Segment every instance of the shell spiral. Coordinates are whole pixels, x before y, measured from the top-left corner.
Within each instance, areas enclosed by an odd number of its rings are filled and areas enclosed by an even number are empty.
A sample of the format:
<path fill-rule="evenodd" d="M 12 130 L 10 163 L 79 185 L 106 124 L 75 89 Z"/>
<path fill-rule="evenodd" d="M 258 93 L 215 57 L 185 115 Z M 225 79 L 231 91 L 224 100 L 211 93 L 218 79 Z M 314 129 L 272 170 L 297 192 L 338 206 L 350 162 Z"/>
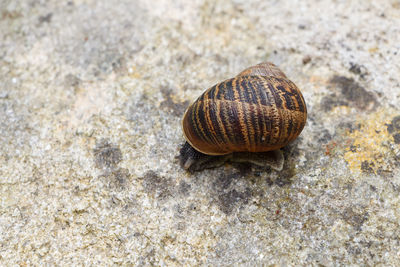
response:
<path fill-rule="evenodd" d="M 304 99 L 300 91 L 294 83 L 290 81 L 280 69 L 268 61 L 246 69 L 235 77 L 216 84 L 207 90 L 186 110 L 182 123 L 185 138 L 193 148 L 205 154 L 212 155 L 221 155 L 236 152 L 264 152 L 279 149 L 295 139 L 301 132 L 305 125 L 307 117 L 307 111 Z"/>

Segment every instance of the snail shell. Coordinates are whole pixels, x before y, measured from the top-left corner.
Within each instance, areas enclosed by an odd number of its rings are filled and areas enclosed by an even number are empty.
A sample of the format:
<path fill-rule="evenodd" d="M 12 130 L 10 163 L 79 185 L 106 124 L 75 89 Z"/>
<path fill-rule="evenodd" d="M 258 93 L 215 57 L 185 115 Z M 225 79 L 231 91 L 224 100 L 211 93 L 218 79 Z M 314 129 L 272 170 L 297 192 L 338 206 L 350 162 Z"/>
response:
<path fill-rule="evenodd" d="M 216 84 L 204 92 L 194 103 L 189 106 L 184 115 L 182 125 L 185 138 L 190 145 L 199 152 L 209 155 L 222 155 L 234 152 L 264 152 L 279 149 L 295 139 L 302 131 L 306 123 L 307 111 L 304 99 L 300 91 L 294 83 L 288 79 L 280 69 L 272 63 L 266 62 L 247 68 L 235 77 Z"/>

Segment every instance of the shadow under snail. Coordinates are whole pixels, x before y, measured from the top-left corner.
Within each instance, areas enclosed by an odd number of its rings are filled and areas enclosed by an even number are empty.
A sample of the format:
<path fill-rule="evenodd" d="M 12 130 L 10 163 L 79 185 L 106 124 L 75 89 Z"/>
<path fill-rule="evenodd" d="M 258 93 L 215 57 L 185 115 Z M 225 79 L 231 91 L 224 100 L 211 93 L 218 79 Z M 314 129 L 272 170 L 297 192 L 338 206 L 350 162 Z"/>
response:
<path fill-rule="evenodd" d="M 295 84 L 287 78 L 285 74 L 274 64 L 267 62 L 247 68 L 235 77 L 216 84 L 207 90 L 193 103 L 187 108 L 182 121 L 182 126 L 186 142 L 180 151 L 180 163 L 183 168 L 190 171 L 197 171 L 222 165 L 225 161 L 242 162 L 249 162 L 259 166 L 267 166 L 279 171 L 283 168 L 283 154 L 280 149 L 295 139 L 301 132 L 305 125 L 307 117 L 307 109 L 303 96 Z"/>

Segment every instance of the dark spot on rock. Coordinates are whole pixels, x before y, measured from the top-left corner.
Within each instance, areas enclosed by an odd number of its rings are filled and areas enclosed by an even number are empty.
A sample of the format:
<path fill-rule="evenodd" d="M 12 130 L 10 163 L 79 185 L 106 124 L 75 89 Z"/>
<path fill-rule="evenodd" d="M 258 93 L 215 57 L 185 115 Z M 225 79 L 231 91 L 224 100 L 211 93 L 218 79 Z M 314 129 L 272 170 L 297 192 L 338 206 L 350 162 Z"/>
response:
<path fill-rule="evenodd" d="M 257 170 L 253 172 L 253 176 L 257 177 L 261 177 L 261 175 L 263 172 L 264 171 Z"/>
<path fill-rule="evenodd" d="M 388 132 L 391 134 L 398 131 L 400 132 L 400 116 L 397 116 L 392 119 L 391 123 L 386 125 L 387 127 Z"/>
<path fill-rule="evenodd" d="M 64 85 L 66 90 L 70 90 L 75 94 L 78 92 L 81 81 L 78 77 L 72 74 L 69 74 L 65 76 L 64 81 Z"/>
<path fill-rule="evenodd" d="M 232 190 L 226 193 L 222 193 L 218 198 L 219 207 L 225 214 L 229 214 L 233 211 L 234 207 L 238 205 L 239 204 L 247 204 L 251 196 L 251 192 L 249 188 L 246 188 L 244 192 L 239 192 L 235 189 Z"/>
<path fill-rule="evenodd" d="M 338 106 L 344 106 L 348 105 L 348 102 L 345 101 L 338 96 L 334 94 L 329 94 L 331 95 L 325 96 L 323 97 L 321 101 L 321 106 L 324 111 L 328 111 Z"/>
<path fill-rule="evenodd" d="M 353 226 L 355 230 L 360 231 L 362 226 L 364 222 L 368 220 L 369 215 L 368 212 L 364 212 L 362 213 L 355 211 L 352 208 L 348 207 L 350 208 L 346 208 L 342 214 L 341 214 L 343 219 L 349 224 Z"/>
<path fill-rule="evenodd" d="M 138 265 L 140 266 L 144 266 L 148 265 L 151 266 L 155 266 L 157 261 L 156 260 L 156 252 L 154 248 L 152 247 L 150 247 L 151 249 L 149 252 L 144 252 L 144 255 L 139 257 L 138 258 Z M 146 250 L 148 251 L 150 249 Z"/>
<path fill-rule="evenodd" d="M 390 134 L 394 132 L 393 124 L 385 124 L 385 126 L 386 126 L 388 131 Z"/>
<path fill-rule="evenodd" d="M 311 57 L 310 56 L 307 56 L 303 57 L 302 61 L 303 65 L 305 65 L 309 63 L 310 61 L 311 63 Z"/>
<path fill-rule="evenodd" d="M 361 164 L 361 170 L 365 173 L 372 173 L 374 172 L 372 166 L 373 168 L 374 164 L 375 163 L 367 161 L 363 161 Z"/>
<path fill-rule="evenodd" d="M 64 80 L 64 84 L 68 87 L 75 87 L 79 85 L 80 83 L 80 79 L 76 76 L 72 74 L 69 74 L 65 76 Z"/>
<path fill-rule="evenodd" d="M 227 65 L 228 63 L 229 62 L 227 57 L 223 57 L 223 56 L 219 54 L 215 54 L 213 57 L 215 61 L 219 63 L 221 65 Z M 258 50 L 264 49 L 264 47 L 257 47 Z"/>
<path fill-rule="evenodd" d="M 50 13 L 49 14 L 42 16 L 38 17 L 40 18 L 38 19 L 40 24 L 45 23 L 50 23 L 53 15 L 54 14 Z"/>
<path fill-rule="evenodd" d="M 100 178 L 104 178 L 105 181 L 110 189 L 113 189 L 124 190 L 130 178 L 130 175 L 129 170 L 122 168 L 118 168 L 111 171 L 108 171 L 100 176 Z"/>
<path fill-rule="evenodd" d="M 103 139 L 97 143 L 95 148 L 93 150 L 95 158 L 95 163 L 97 168 L 106 168 L 115 167 L 122 159 L 122 154 L 118 146 L 111 144 L 107 141 L 107 140 Z"/>
<path fill-rule="evenodd" d="M 174 99 L 173 98 L 173 94 L 171 89 L 163 88 L 161 88 L 161 92 L 165 100 L 161 102 L 160 107 L 164 110 L 173 115 L 179 117 L 183 116 L 184 113 L 189 104 L 189 101 L 186 101 L 180 102 Z"/>
<path fill-rule="evenodd" d="M 343 130 L 347 130 L 351 133 L 355 131 L 356 130 L 360 130 L 362 125 L 360 123 L 348 122 L 340 122 L 336 128 L 335 135 L 340 135 L 340 131 L 341 133 Z"/>
<path fill-rule="evenodd" d="M 357 150 L 357 146 L 353 145 L 350 146 L 350 151 L 352 152 L 356 152 Z"/>
<path fill-rule="evenodd" d="M 392 170 L 388 170 L 382 167 L 380 167 L 376 170 L 376 174 L 383 178 L 383 177 L 387 178 L 392 177 L 393 172 Z M 396 161 L 395 166 L 397 167 L 399 165 Z"/>
<path fill-rule="evenodd" d="M 361 68 L 358 64 L 354 63 L 351 62 L 350 65 L 349 71 L 354 73 L 357 74 L 361 74 Z"/>
<path fill-rule="evenodd" d="M 268 186 L 272 186 L 274 182 L 270 177 L 267 177 L 266 180 L 266 182 Z"/>
<path fill-rule="evenodd" d="M 239 179 L 237 178 L 241 177 L 240 173 L 236 172 L 237 173 L 228 174 L 224 174 L 220 176 L 214 181 L 213 186 L 214 189 L 219 192 L 224 190 L 228 189 L 234 179 Z"/>
<path fill-rule="evenodd" d="M 181 216 L 182 213 L 183 215 L 183 211 L 184 211 L 181 205 L 179 204 L 178 204 L 174 206 L 175 213 L 179 215 L 177 216 Z"/>
<path fill-rule="evenodd" d="M 178 222 L 176 225 L 176 229 L 179 231 L 183 231 L 186 230 L 187 226 L 186 228 L 186 223 L 182 222 Z"/>
<path fill-rule="evenodd" d="M 87 210 L 83 209 L 74 209 L 72 212 L 74 213 L 72 214 L 79 215 L 89 212 Z"/>
<path fill-rule="evenodd" d="M 330 81 L 330 83 L 338 87 L 339 87 L 341 95 L 346 101 L 350 102 L 350 106 L 354 106 L 357 108 L 362 110 L 367 109 L 374 109 L 378 105 L 378 101 L 377 101 L 375 96 L 370 92 L 369 92 L 355 81 L 351 78 L 349 78 L 342 76 L 334 76 Z"/>
<path fill-rule="evenodd" d="M 220 210 L 224 212 L 225 214 L 229 214 L 233 211 L 235 207 L 239 207 L 248 203 L 251 197 L 252 193 L 249 187 L 243 186 L 241 189 L 237 187 L 238 183 L 234 183 L 234 181 L 242 176 L 239 171 L 238 173 L 224 174 L 218 177 L 213 184 L 212 187 L 215 191 L 216 199 L 216 203 Z M 246 180 L 242 182 L 248 182 Z"/>
<path fill-rule="evenodd" d="M 357 255 L 361 254 L 362 250 L 359 246 L 355 245 L 350 245 L 349 241 L 348 243 L 347 241 L 345 244 L 347 252 L 350 254 Z"/>
<path fill-rule="evenodd" d="M 183 195 L 187 196 L 188 195 L 191 188 L 191 185 L 185 182 L 186 181 L 181 181 L 179 185 L 179 192 Z"/>
<path fill-rule="evenodd" d="M 332 138 L 332 136 L 327 129 L 322 129 L 324 130 L 320 131 L 317 133 L 318 137 L 317 136 L 318 140 L 317 142 L 320 143 L 328 143 Z"/>
<path fill-rule="evenodd" d="M 400 144 L 400 133 L 397 133 L 393 135 L 394 140 L 395 144 Z"/>
<path fill-rule="evenodd" d="M 160 199 L 164 199 L 172 195 L 173 188 L 172 180 L 165 177 L 161 177 L 157 175 L 154 171 L 147 171 L 143 178 L 143 187 L 146 192 L 153 195 L 157 198 Z"/>
<path fill-rule="evenodd" d="M 102 73 L 109 73 L 112 71 L 120 73 L 125 73 L 127 70 L 126 65 L 126 60 L 115 52 L 116 51 L 112 51 L 110 52 L 106 52 L 100 56 L 103 57 L 103 61 L 99 61 L 97 67 L 100 72 L 99 75 Z"/>
<path fill-rule="evenodd" d="M 349 71 L 360 76 L 362 78 L 364 78 L 367 74 L 366 68 L 363 66 L 356 63 L 350 62 L 350 66 Z"/>

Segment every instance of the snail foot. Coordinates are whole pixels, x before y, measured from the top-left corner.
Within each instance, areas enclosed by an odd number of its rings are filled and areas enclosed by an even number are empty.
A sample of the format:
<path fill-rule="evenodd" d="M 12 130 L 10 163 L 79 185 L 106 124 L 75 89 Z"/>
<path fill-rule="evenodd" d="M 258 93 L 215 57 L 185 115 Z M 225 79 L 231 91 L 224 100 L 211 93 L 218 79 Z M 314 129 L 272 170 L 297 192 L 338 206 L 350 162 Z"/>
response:
<path fill-rule="evenodd" d="M 186 141 L 180 150 L 179 160 L 181 167 L 190 172 L 200 171 L 205 169 L 218 167 L 222 165 L 226 162 L 243 163 L 250 163 L 262 167 L 269 167 L 277 171 L 283 170 L 284 158 L 283 154 L 281 150 L 274 150 L 274 151 L 251 153 L 253 152 L 237 152 L 230 154 L 218 156 L 207 155 L 196 150 Z"/>

